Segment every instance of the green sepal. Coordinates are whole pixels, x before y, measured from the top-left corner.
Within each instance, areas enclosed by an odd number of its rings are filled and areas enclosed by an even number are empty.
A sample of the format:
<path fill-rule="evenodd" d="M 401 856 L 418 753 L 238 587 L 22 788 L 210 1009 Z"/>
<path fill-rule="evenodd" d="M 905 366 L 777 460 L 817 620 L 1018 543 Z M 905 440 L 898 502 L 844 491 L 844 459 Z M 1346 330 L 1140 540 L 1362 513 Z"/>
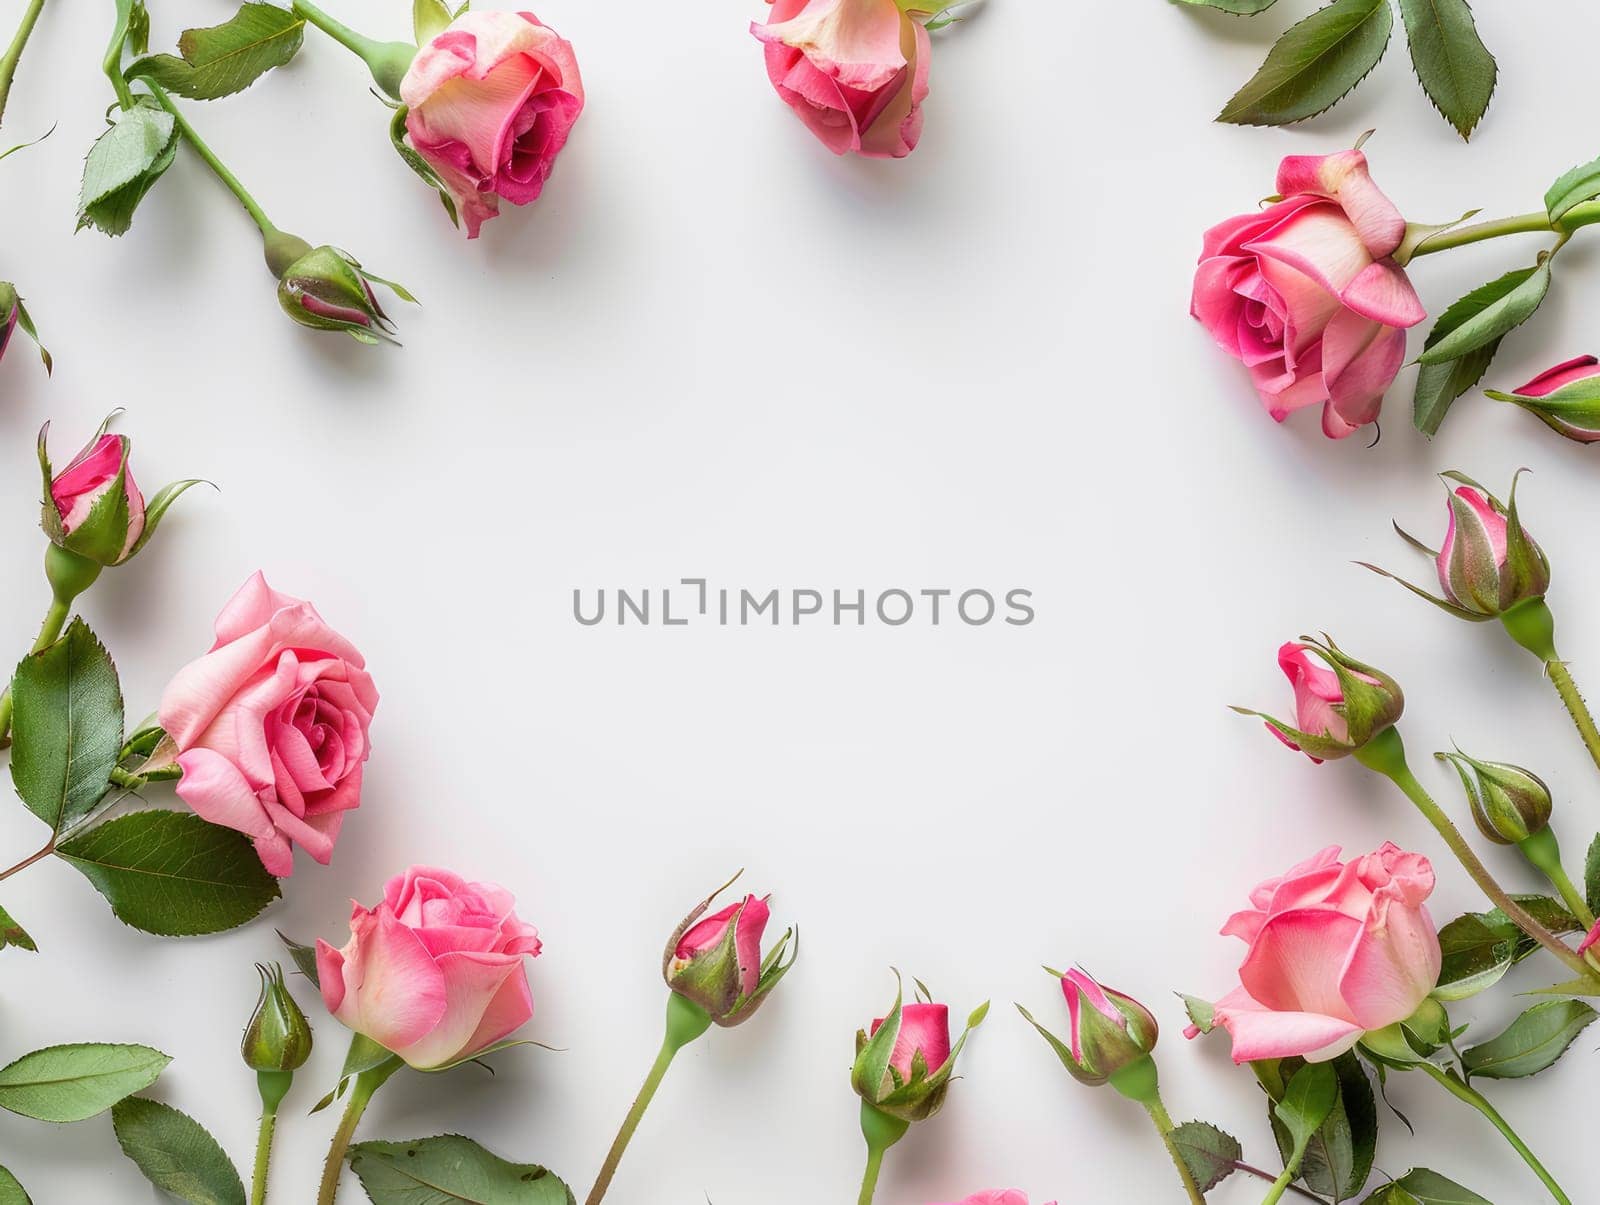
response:
<path fill-rule="evenodd" d="M 201 484 L 212 484 L 201 479 L 185 479 L 163 486 L 147 503 L 143 530 L 129 554 L 129 558 L 141 551 L 151 538 L 169 508 L 181 495 L 194 486 Z"/>
<path fill-rule="evenodd" d="M 432 166 L 406 142 L 407 129 L 406 120 L 409 109 L 402 104 L 394 110 L 389 129 L 391 143 L 396 151 L 409 168 L 438 193 L 441 202 L 453 225 L 459 228 L 460 222 L 455 201 Z M 419 5 L 426 0 L 418 0 Z"/>
<path fill-rule="evenodd" d="M 1371 563 L 1357 561 L 1357 565 L 1398 583 L 1413 593 L 1454 617 L 1473 622 L 1485 622 L 1495 617 L 1465 609 L 1441 597 L 1434 595 L 1423 588 L 1389 571 Z"/>
<path fill-rule="evenodd" d="M 343 1096 L 354 1079 L 365 1073 L 382 1069 L 397 1070 L 403 1059 L 364 1034 L 354 1033 L 335 1087 L 312 1107 L 311 1113 L 318 1113 Z"/>
<path fill-rule="evenodd" d="M 450 10 L 443 0 L 413 0 L 413 29 L 416 42 L 419 46 L 426 45 L 451 24 L 453 18 Z"/>

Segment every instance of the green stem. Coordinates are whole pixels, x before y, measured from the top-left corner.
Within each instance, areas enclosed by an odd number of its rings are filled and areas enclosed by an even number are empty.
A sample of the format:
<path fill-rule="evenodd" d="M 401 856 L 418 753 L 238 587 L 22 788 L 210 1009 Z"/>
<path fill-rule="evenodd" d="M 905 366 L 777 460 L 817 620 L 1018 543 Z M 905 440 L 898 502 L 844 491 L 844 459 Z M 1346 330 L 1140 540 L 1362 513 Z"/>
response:
<path fill-rule="evenodd" d="M 251 1198 L 251 1205 L 265 1205 L 266 1200 L 270 1158 L 276 1119 L 276 1109 L 264 1109 L 261 1117 L 255 1156 Z"/>
<path fill-rule="evenodd" d="M 1530 864 L 1547 878 L 1555 888 L 1570 912 L 1587 929 L 1594 928 L 1595 918 L 1586 901 L 1567 873 L 1563 864 L 1558 841 L 1552 829 L 1548 826 L 1519 843 L 1519 847 Z"/>
<path fill-rule="evenodd" d="M 417 46 L 401 42 L 381 42 L 360 34 L 306 0 L 294 0 L 291 6 L 295 13 L 361 58 L 367 65 L 377 83 L 393 99 L 399 100 L 400 84 L 417 52 Z"/>
<path fill-rule="evenodd" d="M 122 59 L 131 28 L 133 0 L 116 0 L 116 21 L 110 41 L 102 63 L 102 68 L 117 97 L 119 107 L 124 110 L 132 108 L 135 101 L 122 69 Z"/>
<path fill-rule="evenodd" d="M 1540 659 L 1579 732 L 1584 744 L 1596 766 L 1600 768 L 1600 731 L 1565 663 L 1559 656 L 1554 641 L 1555 618 L 1543 597 L 1521 602 L 1500 616 L 1502 625 L 1514 641 Z"/>
<path fill-rule="evenodd" d="M 1584 959 L 1548 931 L 1512 898 L 1494 878 L 1441 807 L 1435 802 L 1412 773 L 1405 759 L 1403 743 L 1397 729 L 1390 728 L 1376 736 L 1353 754 L 1358 761 L 1392 780 L 1437 831 L 1468 874 L 1492 902 L 1519 928 L 1582 976 L 1589 977 L 1591 971 Z"/>
<path fill-rule="evenodd" d="M 39 635 L 29 651 L 30 655 L 38 653 L 49 647 L 58 639 L 70 613 L 72 598 L 63 598 L 58 595 L 53 600 L 45 616 Z M 0 746 L 5 743 L 9 735 L 14 706 L 8 686 L 0 695 Z"/>
<path fill-rule="evenodd" d="M 358 1075 L 350 1090 L 350 1098 L 329 1147 L 317 1198 L 317 1205 L 333 1205 L 335 1200 L 348 1146 L 373 1094 L 404 1064 L 395 1056 L 381 1064 Z"/>
<path fill-rule="evenodd" d="M 201 138 L 161 86 L 147 79 L 151 93 L 163 109 L 172 115 L 180 133 L 199 156 L 238 200 L 258 227 L 264 239 L 281 234 L 251 194 Z"/>
<path fill-rule="evenodd" d="M 872 1205 L 886 1152 L 905 1136 L 911 1126 L 909 1122 L 885 1113 L 864 1099 L 861 1108 L 861 1127 L 868 1151 L 858 1205 Z"/>
<path fill-rule="evenodd" d="M 708 1012 L 674 992 L 669 996 L 665 1037 L 657 1057 L 618 1132 L 586 1200 L 586 1205 L 599 1205 L 607 1192 L 629 1144 L 675 1057 L 680 1050 L 705 1033 L 712 1023 Z"/>
<path fill-rule="evenodd" d="M 1427 1073 L 1453 1095 L 1472 1106 L 1495 1126 L 1538 1177 L 1556 1201 L 1563 1205 L 1571 1205 L 1570 1199 L 1510 1125 L 1483 1096 L 1452 1072 L 1448 1072 L 1429 1062 L 1425 1061 L 1415 1065 Z"/>
<path fill-rule="evenodd" d="M 45 0 L 30 0 L 18 29 L 9 47 L 0 61 L 0 119 L 2 119 L 18 64 L 44 6 Z"/>
<path fill-rule="evenodd" d="M 1557 223 L 1552 223 L 1544 210 L 1448 229 L 1423 240 L 1412 253 L 1412 258 L 1512 235 L 1527 233 L 1553 233 L 1568 234 L 1577 229 L 1600 221 L 1600 202 L 1589 202 L 1573 208 Z"/>
<path fill-rule="evenodd" d="M 1273 1183 L 1268 1192 L 1262 1201 L 1262 1205 L 1276 1205 L 1282 1198 L 1298 1174 L 1303 1155 L 1303 1151 L 1291 1158 L 1288 1165 Z"/>
<path fill-rule="evenodd" d="M 1158 1095 L 1145 1103 L 1146 1109 L 1163 1143 L 1177 1170 L 1185 1191 L 1192 1205 L 1205 1205 L 1203 1196 L 1187 1164 L 1171 1138 L 1174 1127 L 1161 1099 Z"/>
<path fill-rule="evenodd" d="M 1545 662 L 1545 669 L 1573 720 L 1583 742 L 1596 766 L 1600 768 L 1600 730 L 1581 695 L 1566 663 L 1553 658 Z"/>
<path fill-rule="evenodd" d="M 124 770 L 119 767 L 114 767 L 110 774 L 110 782 L 129 791 L 140 789 L 148 784 L 149 780 L 140 775 Z"/>
<path fill-rule="evenodd" d="M 53 853 L 55 849 L 55 840 L 53 839 L 43 847 L 18 863 L 0 872 L 0 880 L 4 880 L 38 862 Z"/>
<path fill-rule="evenodd" d="M 858 1205 L 872 1205 L 886 1150 L 879 1148 L 869 1148 L 867 1161 L 863 1177 L 862 1185 L 858 1199 Z"/>

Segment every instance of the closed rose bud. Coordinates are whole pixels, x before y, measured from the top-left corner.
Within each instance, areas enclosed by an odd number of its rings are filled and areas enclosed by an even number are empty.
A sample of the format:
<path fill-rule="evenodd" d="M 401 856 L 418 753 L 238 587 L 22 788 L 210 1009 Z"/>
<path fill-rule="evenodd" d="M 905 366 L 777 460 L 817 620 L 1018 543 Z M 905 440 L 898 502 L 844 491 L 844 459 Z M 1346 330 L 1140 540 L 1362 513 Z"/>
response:
<path fill-rule="evenodd" d="M 904 1005 L 899 994 L 888 1017 L 874 1021 L 869 1030 L 858 1031 L 851 1083 L 858 1095 L 877 1112 L 905 1124 L 932 1117 L 942 1107 L 958 1057 L 972 1029 L 981 1024 L 987 1013 L 987 1004 L 981 1006 L 969 1017 L 967 1028 L 953 1044 L 951 1038 L 948 1006 L 934 1001 L 930 992 L 919 983 L 917 1001 Z"/>
<path fill-rule="evenodd" d="M 1481 761 L 1458 752 L 1437 754 L 1440 759 L 1449 761 L 1459 773 L 1477 827 L 1486 838 L 1498 844 L 1520 844 L 1548 827 L 1553 808 L 1552 796 L 1545 782 L 1530 771 L 1511 764 Z"/>
<path fill-rule="evenodd" d="M 405 127 L 412 146 L 459 208 L 470 239 L 477 237 L 483 223 L 497 216 L 501 199 L 520 206 L 536 201 L 584 105 L 584 91 L 572 45 L 528 12 L 488 10 L 464 12 L 418 50 L 398 88 L 406 107 Z"/>
<path fill-rule="evenodd" d="M 1359 750 L 1374 738 L 1392 727 L 1402 714 L 1405 699 L 1398 683 L 1382 671 L 1348 657 L 1331 640 L 1321 643 L 1303 637 L 1304 642 L 1287 642 L 1279 649 L 1278 662 L 1295 691 L 1295 722 L 1294 726 L 1262 713 L 1241 708 L 1234 710 L 1263 719 L 1269 730 L 1290 748 L 1305 752 L 1314 762 L 1343 757 Z"/>
<path fill-rule="evenodd" d="M 760 946 L 770 915 L 768 898 L 751 895 L 711 916 L 705 916 L 718 891 L 697 906 L 674 932 L 663 959 L 663 977 L 673 993 L 697 1006 L 718 1025 L 731 1028 L 749 1019 L 793 966 L 794 958 L 783 961 L 795 933 L 787 930 L 764 958 Z"/>
<path fill-rule="evenodd" d="M 1018 1005 L 1020 1012 L 1050 1045 L 1074 1079 L 1090 1087 L 1109 1083 L 1137 1099 L 1145 1099 L 1154 1085 L 1154 1072 L 1149 1058 L 1158 1038 L 1158 1025 L 1153 1015 L 1138 1000 L 1102 985 L 1079 968 L 1058 976 L 1068 1007 L 1069 1033 L 1064 1042 L 1035 1020 L 1027 1010 Z"/>
<path fill-rule="evenodd" d="M 775 91 L 821 142 L 834 154 L 856 153 L 866 157 L 905 157 L 917 146 L 923 123 L 921 106 L 928 93 L 931 46 L 927 28 L 895 0 L 774 0 L 767 24 L 752 23 L 751 31 L 765 46 L 766 69 Z"/>
<path fill-rule="evenodd" d="M 1521 603 L 1543 597 L 1549 588 L 1551 574 L 1547 557 L 1516 519 L 1514 481 L 1510 507 L 1465 478 L 1449 492 L 1449 526 L 1436 560 L 1440 585 L 1446 601 L 1478 618 L 1495 618 Z"/>
<path fill-rule="evenodd" d="M 1600 359 L 1590 355 L 1568 361 L 1546 371 L 1519 388 L 1509 392 L 1489 390 L 1486 395 L 1496 400 L 1515 404 L 1532 413 L 1558 433 L 1576 442 L 1589 443 L 1600 441 Z"/>
<path fill-rule="evenodd" d="M 352 256 L 327 245 L 311 248 L 290 261 L 279 272 L 278 298 L 281 309 L 295 321 L 312 329 L 342 331 L 363 343 L 394 342 L 394 325 L 380 305 L 371 283 L 385 284 L 406 302 L 416 300 L 402 286 L 366 271 Z"/>
<path fill-rule="evenodd" d="M 313 1035 L 305 1015 L 287 989 L 281 966 L 256 964 L 261 980 L 260 998 L 242 1039 L 241 1052 L 244 1061 L 252 1070 L 270 1075 L 294 1072 L 308 1060 L 313 1046 Z M 285 1090 L 288 1082 L 281 1081 Z"/>

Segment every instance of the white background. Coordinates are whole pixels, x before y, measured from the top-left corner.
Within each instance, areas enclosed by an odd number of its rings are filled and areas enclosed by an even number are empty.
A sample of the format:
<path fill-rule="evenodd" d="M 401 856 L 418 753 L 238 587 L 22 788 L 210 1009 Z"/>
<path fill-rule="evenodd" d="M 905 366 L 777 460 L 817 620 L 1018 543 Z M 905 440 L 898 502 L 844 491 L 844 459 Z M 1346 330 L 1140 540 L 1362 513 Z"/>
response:
<path fill-rule="evenodd" d="M 1081 963 L 1159 1011 L 1163 1083 L 1173 1114 L 1223 1123 L 1263 1166 L 1275 1158 L 1258 1091 L 1219 1039 L 1188 1045 L 1173 990 L 1220 995 L 1243 948 L 1215 931 L 1253 883 L 1330 842 L 1360 853 L 1385 839 L 1443 852 L 1404 801 L 1349 763 L 1314 768 L 1223 705 L 1289 706 L 1272 656 L 1280 640 L 1323 627 L 1403 680 L 1413 761 L 1459 815 L 1460 796 L 1427 754 L 1449 742 L 1537 767 L 1559 794 L 1558 826 L 1575 860 L 1600 818 L 1600 784 L 1535 663 L 1493 628 L 1459 624 L 1349 564 L 1364 558 L 1427 574 L 1389 529 L 1390 516 L 1435 539 L 1445 518 L 1434 471 L 1457 466 L 1501 487 L 1525 464 L 1525 516 L 1553 558 L 1563 649 L 1581 681 L 1600 682 L 1592 458 L 1513 409 L 1469 396 L 1431 445 L 1409 428 L 1409 369 L 1389 401 L 1381 443 L 1324 441 L 1311 414 L 1277 428 L 1186 311 L 1201 229 L 1270 192 L 1278 155 L 1346 147 L 1366 128 L 1377 179 L 1417 221 L 1531 210 L 1556 174 L 1595 154 L 1590 56 L 1600 16 L 1580 1 L 1481 5 L 1480 28 L 1503 64 L 1501 94 L 1470 147 L 1441 123 L 1414 84 L 1399 35 L 1376 75 L 1332 115 L 1284 133 L 1207 122 L 1303 2 L 1248 22 L 1181 11 L 1155 0 L 1049 6 L 1002 0 L 936 41 L 923 145 L 905 162 L 834 161 L 772 95 L 746 24 L 762 6 L 551 2 L 538 12 L 576 45 L 590 100 L 542 200 L 465 243 L 391 150 L 359 64 L 323 37 L 244 96 L 189 111 L 283 227 L 345 246 L 426 303 L 393 307 L 406 347 L 380 350 L 295 328 L 279 314 L 247 219 L 186 152 L 119 241 L 72 229 L 79 164 L 111 97 L 96 71 L 109 12 L 90 4 L 47 10 L 12 96 L 7 142 L 59 125 L 52 139 L 1 167 L 4 254 L 58 359 L 50 382 L 18 341 L 0 371 L 0 633 L 20 651 L 45 607 L 32 435 L 48 417 L 62 458 L 117 405 L 144 485 L 203 475 L 138 561 L 105 575 L 82 609 L 117 655 L 133 718 L 154 705 L 169 674 L 208 645 L 213 614 L 252 570 L 306 597 L 364 650 L 382 692 L 366 794 L 327 870 L 302 858 L 280 904 L 249 928 L 213 939 L 163 942 L 121 927 L 73 869 L 45 862 L 0 889 L 42 952 L 5 951 L 0 1057 L 70 1039 L 148 1041 L 175 1056 L 155 1094 L 201 1117 L 243 1165 L 254 1141 L 255 1089 L 235 1050 L 257 989 L 251 961 L 280 956 L 272 929 L 343 943 L 348 906 L 413 861 L 506 883 L 545 938 L 528 1035 L 557 1047 L 386 1087 L 360 1131 L 369 1138 L 463 1131 L 508 1157 L 546 1161 L 583 1193 L 660 1039 L 660 945 L 688 905 L 738 866 L 804 934 L 800 966 L 756 1022 L 690 1048 L 641 1129 L 611 1196 L 620 1205 L 807 1205 L 854 1200 L 862 1153 L 847 1075 L 855 1029 L 888 1006 L 897 965 L 965 1009 L 995 1000 L 944 1111 L 893 1151 L 879 1201 L 917 1205 L 1003 1184 L 1066 1202 L 1176 1199 L 1176 1180 L 1136 1106 L 1075 1085 L 1010 1007 L 1018 999 L 1060 1029 L 1065 1011 L 1039 964 Z M 1032 588 L 1039 620 L 1028 627 L 580 628 L 570 617 L 573 588 L 661 587 L 689 575 L 737 588 Z M 1499 1203 L 1538 1200 L 1538 1186 L 1484 1123 L 1426 1082 L 1399 1076 L 1389 1090 L 1418 1135 L 1385 1114 L 1379 1168 L 1437 1167 Z M 40 1203 L 153 1199 L 100 1120 L 59 1128 L 2 1115 L 0 1151 Z M 1591 1196 L 1593 1153 L 1577 1126 L 1596 1043 L 1588 1037 L 1547 1077 L 1488 1088 L 1578 1200 Z M 1580 239 L 1535 325 L 1508 342 L 1491 382 L 1505 387 L 1592 345 L 1600 265 Z M 307 1202 L 334 1118 L 301 1116 L 334 1078 L 346 1037 L 303 989 L 319 1042 L 282 1123 L 274 1199 Z M 1418 262 L 1414 275 L 1429 309 L 1533 256 L 1528 239 Z M 348 1 L 340 12 L 379 37 L 404 34 L 407 5 Z M 4 863 L 35 849 L 40 826 L 18 806 L 0 818 Z M 157 5 L 156 45 L 229 7 Z M 1438 918 L 1484 903 L 1441 857 Z M 1518 1007 L 1506 994 L 1455 1010 L 1487 1031 Z M 1263 1186 L 1239 1179 L 1214 1199 L 1255 1202 Z M 1534 883 L 1498 851 L 1493 865 L 1519 887 Z"/>

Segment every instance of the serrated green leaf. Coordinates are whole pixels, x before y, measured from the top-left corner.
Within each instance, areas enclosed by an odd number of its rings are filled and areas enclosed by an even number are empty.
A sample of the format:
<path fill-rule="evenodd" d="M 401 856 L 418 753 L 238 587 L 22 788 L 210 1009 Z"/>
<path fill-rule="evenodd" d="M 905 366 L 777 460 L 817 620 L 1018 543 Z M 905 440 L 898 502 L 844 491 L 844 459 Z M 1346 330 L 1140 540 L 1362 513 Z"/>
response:
<path fill-rule="evenodd" d="M 1278 0 L 1176 0 L 1176 2 L 1194 7 L 1204 7 L 1236 15 L 1253 15 L 1264 11 L 1272 6 Z"/>
<path fill-rule="evenodd" d="M 304 20 L 285 8 L 249 0 L 229 21 L 215 26 L 185 30 L 179 41 L 180 57 L 162 54 L 136 60 L 127 70 L 127 79 L 149 79 L 172 93 L 195 100 L 211 100 L 242 92 L 268 71 L 292 61 L 303 43 Z"/>
<path fill-rule="evenodd" d="M 246 1195 L 239 1174 L 222 1148 L 203 1126 L 183 1112 L 162 1103 L 131 1095 L 111 1108 L 114 1133 L 123 1152 L 154 1186 L 189 1205 L 245 1205 Z"/>
<path fill-rule="evenodd" d="M 123 704 L 117 673 L 110 657 L 88 626 L 76 618 L 61 638 L 42 651 L 26 657 L 18 666 L 11 685 L 14 704 L 12 778 L 25 806 L 57 833 L 85 817 L 110 790 L 110 774 L 116 765 L 123 734 Z"/>
<path fill-rule="evenodd" d="M 57 1045 L 28 1053 L 0 1070 L 0 1108 L 39 1120 L 64 1123 L 84 1120 L 101 1113 L 125 1097 L 150 1086 L 170 1061 L 169 1056 L 147 1046 L 94 1043 Z"/>
<path fill-rule="evenodd" d="M 1378 1127 L 1375 1096 L 1358 1057 L 1349 1051 L 1330 1062 L 1338 1081 L 1338 1097 L 1333 1108 L 1306 1145 L 1300 1168 L 1300 1178 L 1310 1190 L 1339 1202 L 1354 1198 L 1366 1184 L 1375 1156 Z M 1268 1116 L 1283 1159 L 1287 1163 L 1294 1150 L 1294 1139 L 1269 1103 Z M 1304 1059 L 1283 1059 L 1277 1074 L 1288 1080 L 1304 1065 Z M 1269 1092 L 1275 1097 L 1283 1092 L 1281 1086 L 1274 1092 L 1269 1086 Z"/>
<path fill-rule="evenodd" d="M 1491 925 L 1479 914 L 1466 914 L 1450 922 L 1439 931 L 1442 960 L 1438 984 L 1432 993 L 1438 1000 L 1449 1001 L 1465 999 L 1481 992 L 1497 983 L 1514 964 L 1518 941 L 1518 931 L 1508 923 L 1501 926 Z"/>
<path fill-rule="evenodd" d="M 1416 73 L 1428 97 L 1464 138 L 1468 139 L 1488 108 L 1497 82 L 1497 63 L 1478 35 L 1468 0 L 1400 0 L 1401 13 L 1407 30 L 1410 53 Z"/>
<path fill-rule="evenodd" d="M 116 111 L 110 127 L 95 142 L 86 157 L 79 201 L 78 229 L 92 226 L 115 238 L 129 230 L 137 206 L 173 162 L 180 136 L 173 117 L 148 97 L 139 97 L 133 108 Z"/>
<path fill-rule="evenodd" d="M 1546 1069 L 1560 1058 L 1582 1030 L 1600 1015 L 1594 1008 L 1581 1000 L 1565 999 L 1542 1002 L 1527 1009 L 1499 1035 L 1462 1053 L 1462 1067 L 1469 1076 L 1498 1079 L 1528 1077 Z"/>
<path fill-rule="evenodd" d="M 31 1199 L 13 1174 L 6 1168 L 0 1166 L 0 1205 L 32 1205 Z"/>
<path fill-rule="evenodd" d="M 1600 835 L 1597 835 L 1588 848 L 1585 861 L 1585 891 L 1586 901 L 1591 912 L 1600 911 Z"/>
<path fill-rule="evenodd" d="M 1545 197 L 1546 208 L 1552 223 L 1558 222 L 1565 214 L 1578 205 L 1600 197 L 1600 158 L 1587 163 L 1577 166 L 1562 175 L 1548 190 Z"/>
<path fill-rule="evenodd" d="M 10 946 L 37 952 L 37 946 L 32 938 L 21 925 L 16 922 L 4 908 L 0 908 L 0 949 Z M 0 1199 L 0 1205 L 3 1205 L 3 1199 Z"/>
<path fill-rule="evenodd" d="M 415 40 L 419 46 L 425 46 L 448 27 L 453 18 L 450 10 L 443 0 L 413 0 L 413 25 Z"/>
<path fill-rule="evenodd" d="M 1419 370 L 1413 395 L 1413 419 L 1415 427 L 1427 437 L 1435 435 L 1453 403 L 1468 392 L 1482 380 L 1499 348 L 1500 340 L 1496 339 L 1486 346 L 1443 364 L 1422 365 Z"/>
<path fill-rule="evenodd" d="M 1293 1140 L 1293 1159 L 1301 1158 L 1310 1142 L 1337 1104 L 1339 1091 L 1338 1077 L 1333 1069 L 1327 1062 L 1303 1065 L 1289 1080 L 1281 1098 L 1273 1104 L 1273 1114 L 1287 1129 Z"/>
<path fill-rule="evenodd" d="M 1393 15 L 1387 0 L 1335 0 L 1289 29 L 1273 47 L 1256 75 L 1230 100 L 1216 120 L 1228 123 L 1254 125 L 1284 125 L 1309 118 L 1331 107 L 1357 85 L 1379 62 L 1387 46 L 1393 29 Z"/>
<path fill-rule="evenodd" d="M 57 846 L 56 854 L 84 874 L 109 901 L 116 916 L 133 927 L 164 936 L 189 936 L 231 929 L 250 920 L 280 894 L 278 881 L 266 872 L 249 841 L 240 833 L 211 824 L 190 813 L 152 810 L 126 814 L 75 835 Z"/>
<path fill-rule="evenodd" d="M 1362 1205 L 1494 1205 L 1488 1199 L 1427 1168 L 1415 1168 L 1397 1180 L 1381 1188 L 1365 1199 Z"/>
<path fill-rule="evenodd" d="M 567 1185 L 543 1166 L 511 1163 L 497 1156 L 470 1139 L 457 1135 L 444 1135 L 405 1142 L 368 1141 L 351 1146 L 348 1161 L 374 1205 L 450 1205 L 455 1202 L 476 1205 L 575 1205 L 575 1197 Z"/>
<path fill-rule="evenodd" d="M 1552 265 L 1547 261 L 1535 267 L 1514 271 L 1462 298 L 1446 312 L 1446 316 L 1461 306 L 1464 317 L 1437 340 L 1430 338 L 1420 359 L 1423 365 L 1445 363 L 1495 342 L 1530 318 L 1547 295 L 1552 281 Z"/>
<path fill-rule="evenodd" d="M 1170 1133 L 1169 1138 L 1202 1193 L 1208 1192 L 1237 1169 L 1238 1162 L 1243 1156 L 1242 1147 L 1235 1138 L 1212 1124 L 1200 1121 L 1189 1121 L 1176 1126 Z"/>

